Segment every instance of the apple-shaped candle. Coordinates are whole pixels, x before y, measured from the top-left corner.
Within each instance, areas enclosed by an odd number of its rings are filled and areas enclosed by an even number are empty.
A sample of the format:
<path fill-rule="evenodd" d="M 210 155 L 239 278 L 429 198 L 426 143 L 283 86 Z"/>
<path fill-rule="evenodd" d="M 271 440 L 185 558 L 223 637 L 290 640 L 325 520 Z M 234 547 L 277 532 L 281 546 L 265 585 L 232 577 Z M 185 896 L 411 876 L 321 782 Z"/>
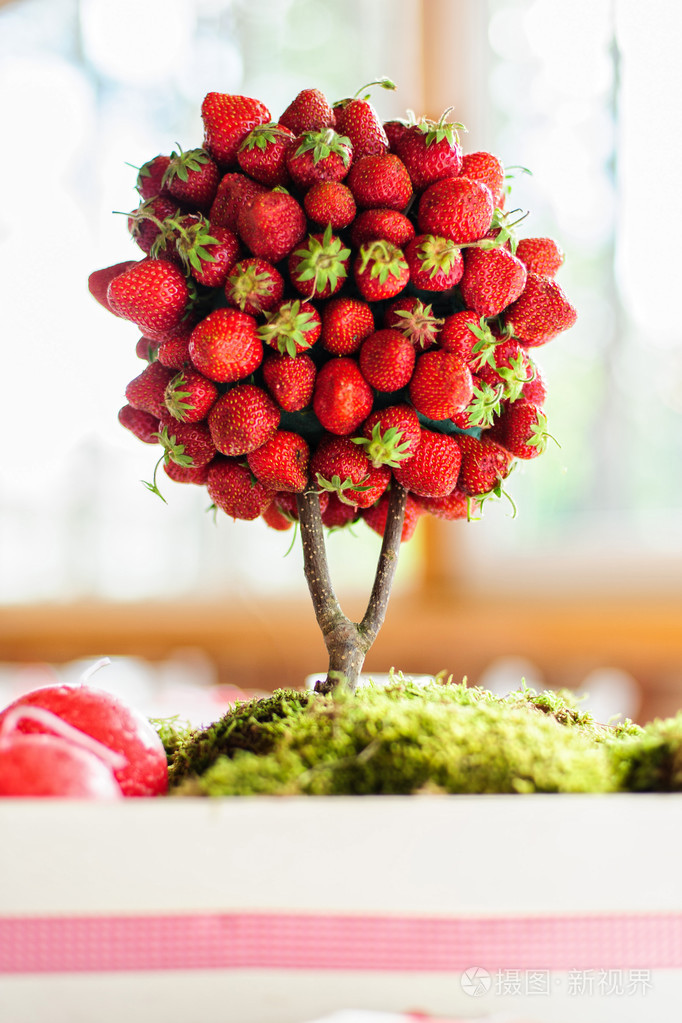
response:
<path fill-rule="evenodd" d="M 78 730 L 44 708 L 17 706 L 4 712 L 0 730 L 0 796 L 29 797 L 54 797 L 120 799 L 123 794 L 113 772 L 124 765 L 124 758 L 88 735 Z M 42 734 L 27 734 L 18 727 L 27 722 L 50 731 Z"/>
<path fill-rule="evenodd" d="M 121 757 L 113 773 L 124 796 L 154 796 L 166 793 L 168 782 L 167 758 L 163 745 L 156 731 L 142 714 L 111 693 L 85 684 L 61 684 L 39 688 L 19 697 L 0 713 L 0 731 L 6 716 L 21 708 L 43 708 Z M 59 733 L 56 727 L 25 715 L 16 725 L 17 731 L 24 734 L 39 733 Z"/>

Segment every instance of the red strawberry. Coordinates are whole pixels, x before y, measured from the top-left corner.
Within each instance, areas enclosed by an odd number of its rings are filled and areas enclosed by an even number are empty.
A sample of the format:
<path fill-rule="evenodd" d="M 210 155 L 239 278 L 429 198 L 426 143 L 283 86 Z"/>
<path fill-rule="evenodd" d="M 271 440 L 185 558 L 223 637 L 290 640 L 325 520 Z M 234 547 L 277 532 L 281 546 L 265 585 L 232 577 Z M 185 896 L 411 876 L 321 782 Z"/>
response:
<path fill-rule="evenodd" d="M 525 289 L 521 295 L 504 313 L 504 323 L 519 339 L 522 345 L 529 347 L 539 346 L 548 342 L 561 332 L 573 326 L 577 317 L 575 309 L 569 302 L 560 286 L 551 279 L 529 272 Z"/>
<path fill-rule="evenodd" d="M 450 494 L 437 498 L 420 497 L 419 502 L 424 512 L 445 520 L 471 519 L 480 509 L 480 503 L 460 489 L 456 487 Z"/>
<path fill-rule="evenodd" d="M 296 187 L 302 190 L 307 189 L 317 182 L 326 181 L 342 181 L 348 173 L 353 155 L 353 148 L 349 139 L 336 133 L 331 127 L 322 131 L 307 131 L 296 137 L 288 148 L 286 156 L 286 166 L 290 176 Z"/>
<path fill-rule="evenodd" d="M 237 260 L 240 249 L 239 240 L 233 232 L 226 228 L 212 226 L 202 215 L 189 215 L 182 217 L 168 219 L 164 225 L 165 239 L 171 244 L 173 253 L 178 257 L 186 271 L 192 275 L 197 282 L 209 287 L 219 287 L 224 285 L 227 275 Z"/>
<path fill-rule="evenodd" d="M 281 409 L 289 412 L 300 411 L 308 407 L 312 400 L 315 379 L 317 370 L 312 359 L 304 354 L 299 354 L 293 359 L 287 354 L 267 355 L 263 363 L 263 377 L 268 390 Z"/>
<path fill-rule="evenodd" d="M 187 331 L 165 340 L 158 345 L 157 352 L 158 361 L 163 365 L 170 369 L 180 369 L 190 362 L 189 345 L 189 339 L 191 335 L 191 328 Z"/>
<path fill-rule="evenodd" d="M 389 142 L 389 147 L 391 152 L 398 153 L 399 146 L 402 139 L 408 131 L 416 122 L 413 112 L 409 112 L 409 116 L 403 119 L 397 118 L 392 119 L 383 123 L 383 127 Z"/>
<path fill-rule="evenodd" d="M 284 430 L 276 430 L 274 434 L 260 447 L 248 455 L 247 460 L 249 467 L 259 482 L 270 489 L 293 492 L 302 492 L 308 483 L 308 465 L 310 454 L 308 444 L 299 434 Z"/>
<path fill-rule="evenodd" d="M 547 417 L 539 407 L 526 401 L 517 401 L 507 407 L 493 429 L 494 439 L 513 455 L 523 459 L 531 459 L 545 452 L 549 435 L 547 431 Z"/>
<path fill-rule="evenodd" d="M 159 419 L 166 412 L 165 401 L 165 389 L 174 375 L 172 370 L 166 368 L 157 361 L 147 366 L 138 376 L 128 383 L 125 390 L 126 400 L 133 408 L 144 411 Z"/>
<path fill-rule="evenodd" d="M 415 235 L 415 229 L 410 220 L 402 213 L 397 210 L 377 208 L 365 210 L 358 215 L 352 225 L 350 237 L 353 245 L 358 249 L 367 242 L 384 239 L 402 249 Z"/>
<path fill-rule="evenodd" d="M 322 310 L 322 346 L 328 351 L 336 355 L 349 355 L 358 350 L 363 340 L 374 332 L 375 327 L 373 314 L 370 306 L 361 300 L 343 296 L 331 300 L 325 303 Z"/>
<path fill-rule="evenodd" d="M 520 395 L 521 399 L 542 408 L 546 398 L 546 386 L 538 365 L 528 357 L 528 362 L 532 374 L 531 378 L 524 383 Z"/>
<path fill-rule="evenodd" d="M 380 535 L 384 535 L 388 514 L 389 496 L 385 492 L 376 504 L 362 511 L 362 517 L 370 528 Z M 415 498 L 408 493 L 406 499 L 401 539 L 401 543 L 406 542 L 412 538 L 418 522 L 423 513 L 423 509 Z"/>
<path fill-rule="evenodd" d="M 208 472 L 207 490 L 214 504 L 234 519 L 251 520 L 258 518 L 273 500 L 274 492 L 255 480 L 249 470 L 235 458 L 215 459 Z"/>
<path fill-rule="evenodd" d="M 184 206 L 203 211 L 208 211 L 215 197 L 220 177 L 217 165 L 205 150 L 199 149 L 184 151 L 180 149 L 178 153 L 173 152 L 161 182 L 172 197 Z"/>
<path fill-rule="evenodd" d="M 320 314 L 310 303 L 296 299 L 283 302 L 272 311 L 265 314 L 265 321 L 260 327 L 258 333 L 262 341 L 277 351 L 292 357 L 311 348 L 320 337 L 322 326 Z"/>
<path fill-rule="evenodd" d="M 494 208 L 491 194 L 488 188 L 482 183 L 465 178 L 459 177 L 440 180 L 427 188 L 421 197 L 418 208 L 418 225 L 420 232 L 444 236 L 459 244 L 469 243 L 485 237 L 492 223 Z"/>
<path fill-rule="evenodd" d="M 440 420 L 450 418 L 467 406 L 473 397 L 473 385 L 471 373 L 466 363 L 451 353 L 443 350 L 431 350 L 419 356 L 409 387 L 410 398 L 416 410 L 429 419 Z"/>
<path fill-rule="evenodd" d="M 205 317 L 192 331 L 189 344 L 189 353 L 195 367 L 209 379 L 219 382 L 233 382 L 245 378 L 261 364 L 263 353 L 262 343 L 258 337 L 256 320 L 252 316 L 233 309 L 217 309 Z"/>
<path fill-rule="evenodd" d="M 293 523 L 293 519 L 280 510 L 275 499 L 265 509 L 262 513 L 261 517 L 269 527 L 278 531 L 285 531 L 291 529 Z"/>
<path fill-rule="evenodd" d="M 494 347 L 498 339 L 494 338 L 484 320 L 471 310 L 462 310 L 444 318 L 438 338 L 440 347 L 456 355 L 468 363 L 472 363 L 478 353 L 483 350 L 479 343 L 488 339 L 490 347 Z"/>
<path fill-rule="evenodd" d="M 313 408 L 320 423 L 329 433 L 337 435 L 348 435 L 354 432 L 364 420 L 371 410 L 373 402 L 373 391 L 364 378 L 355 360 L 350 357 L 330 360 L 318 371 L 313 394 Z"/>
<path fill-rule="evenodd" d="M 166 221 L 175 218 L 179 212 L 179 207 L 176 201 L 169 196 L 160 195 L 144 201 L 133 211 L 128 216 L 128 230 L 140 249 L 148 255 L 154 250 L 154 255 L 158 255 L 160 247 L 167 251 L 169 247 L 164 235 L 164 225 Z"/>
<path fill-rule="evenodd" d="M 498 247 L 493 249 L 471 248 L 464 251 L 464 270 L 460 283 L 462 297 L 467 306 L 480 316 L 490 318 L 499 314 L 521 294 L 525 286 L 527 274 L 524 264 L 506 248 Z"/>
<path fill-rule="evenodd" d="M 159 431 L 159 441 L 165 449 L 164 461 L 172 461 L 183 467 L 197 468 L 207 465 L 215 457 L 216 449 L 207 426 L 202 423 L 183 423 L 175 421 L 169 416 L 167 421 L 163 421 Z"/>
<path fill-rule="evenodd" d="M 209 471 L 213 461 L 207 463 L 201 466 L 182 466 L 171 460 L 165 462 L 163 467 L 166 474 L 170 479 L 176 482 L 186 484 L 192 484 L 200 486 L 205 486 L 208 480 Z"/>
<path fill-rule="evenodd" d="M 422 300 L 414 296 L 405 296 L 397 299 L 387 308 L 384 318 L 384 326 L 399 330 L 409 339 L 416 348 L 425 349 L 435 344 L 439 336 L 439 331 L 444 321 L 433 314 L 433 310 L 430 304 L 425 305 Z"/>
<path fill-rule="evenodd" d="M 410 272 L 410 282 L 416 289 L 440 292 L 449 290 L 461 280 L 463 269 L 463 260 L 460 248 L 449 239 L 428 234 L 421 234 L 412 239 L 404 249 L 404 253 Z"/>
<path fill-rule="evenodd" d="M 370 461 L 375 467 L 384 464 L 392 467 L 406 461 L 414 455 L 421 440 L 421 426 L 416 412 L 412 407 L 403 404 L 391 406 L 371 413 L 362 426 L 363 439 L 353 438 L 354 442 L 361 445 Z"/>
<path fill-rule="evenodd" d="M 312 234 L 300 248 L 294 250 L 289 257 L 288 264 L 289 276 L 294 287 L 306 298 L 327 298 L 340 290 L 346 280 L 351 253 L 351 249 L 345 248 L 340 238 L 334 235 L 329 224 L 323 234 Z"/>
<path fill-rule="evenodd" d="M 564 261 L 564 253 L 552 238 L 544 237 L 540 238 L 528 238 L 520 239 L 517 245 L 516 255 L 525 265 L 528 271 L 547 277 L 554 277 Z"/>
<path fill-rule="evenodd" d="M 459 484 L 461 491 L 472 496 L 481 496 L 493 493 L 499 494 L 502 482 L 507 476 L 511 468 L 512 460 L 511 454 L 494 441 L 485 435 L 478 438 L 469 434 L 462 434 L 459 438 L 462 455 L 461 470 Z"/>
<path fill-rule="evenodd" d="M 264 186 L 242 174 L 234 172 L 225 174 L 221 179 L 209 213 L 209 221 L 213 227 L 225 227 L 236 233 L 239 213 L 248 200 L 257 194 L 261 194 L 267 191 Z"/>
<path fill-rule="evenodd" d="M 310 220 L 321 226 L 330 225 L 333 230 L 338 230 L 346 227 L 353 223 L 356 213 L 356 205 L 351 192 L 341 181 L 321 181 L 312 185 L 306 193 L 303 200 L 305 210 Z"/>
<path fill-rule="evenodd" d="M 145 443 L 152 444 L 158 444 L 159 418 L 150 413 L 136 408 L 129 404 L 125 404 L 119 411 L 118 416 L 119 422 L 139 439 Z"/>
<path fill-rule="evenodd" d="M 178 267 L 166 260 L 147 259 L 135 264 L 112 280 L 109 285 L 107 295 L 109 303 L 114 305 L 120 315 L 134 322 L 142 332 L 151 336 L 180 326 L 189 304 L 190 294 L 184 274 Z"/>
<path fill-rule="evenodd" d="M 528 356 L 516 339 L 508 337 L 499 341 L 491 348 L 485 347 L 479 357 L 479 376 L 494 388 L 502 384 L 504 400 L 515 402 L 519 397 L 523 388 L 533 375 L 533 370 Z"/>
<path fill-rule="evenodd" d="M 237 154 L 237 160 L 242 170 L 257 181 L 269 187 L 289 185 L 290 179 L 286 164 L 288 147 L 295 137 L 293 132 L 281 124 L 267 123 L 253 128 L 243 141 Z"/>
<path fill-rule="evenodd" d="M 237 223 L 238 233 L 253 255 L 259 256 L 275 264 L 291 253 L 304 237 L 306 232 L 306 216 L 300 204 L 290 195 L 285 192 L 261 192 L 253 196 L 242 206 Z"/>
<path fill-rule="evenodd" d="M 460 176 L 481 182 L 489 188 L 495 208 L 503 208 L 505 197 L 505 174 L 503 166 L 497 157 L 487 152 L 481 151 L 463 155 Z"/>
<path fill-rule="evenodd" d="M 169 382 L 165 390 L 164 400 L 166 409 L 174 419 L 184 422 L 199 422 L 205 418 L 218 397 L 218 390 L 213 382 L 195 370 L 188 368 L 182 368 Z"/>
<path fill-rule="evenodd" d="M 393 392 L 401 389 L 410 381 L 414 368 L 416 355 L 414 346 L 407 337 L 399 331 L 391 329 L 382 329 L 371 334 L 362 343 L 358 360 L 361 372 L 367 382 L 376 390 L 382 392 Z"/>
<path fill-rule="evenodd" d="M 281 301 L 284 291 L 284 279 L 277 269 L 268 261 L 259 257 L 250 257 L 234 264 L 225 283 L 225 296 L 230 305 L 254 316 L 274 309 Z"/>
<path fill-rule="evenodd" d="M 399 294 L 409 281 L 409 269 L 402 250 L 386 241 L 379 240 L 362 245 L 353 263 L 354 278 L 357 286 L 364 299 L 369 302 L 392 298 Z"/>
<path fill-rule="evenodd" d="M 163 177 L 171 158 L 166 155 L 159 155 L 144 163 L 139 169 L 136 182 L 136 188 L 142 199 L 146 200 L 161 194 L 168 194 L 163 183 Z"/>
<path fill-rule="evenodd" d="M 204 125 L 204 147 L 215 161 L 223 168 L 227 168 L 234 164 L 240 146 L 251 130 L 259 124 L 270 122 L 271 116 L 267 108 L 259 101 L 248 97 L 210 92 L 204 98 L 201 109 L 201 113 Z"/>
<path fill-rule="evenodd" d="M 89 275 L 88 282 L 88 288 L 92 296 L 106 309 L 119 317 L 121 314 L 111 307 L 108 296 L 108 290 L 110 282 L 121 274 L 135 265 L 139 261 L 133 260 L 128 260 L 116 264 L 93 272 Z"/>
<path fill-rule="evenodd" d="M 455 486 L 459 475 L 461 459 L 461 452 L 459 442 L 455 437 L 422 428 L 421 440 L 414 457 L 396 467 L 392 470 L 395 477 L 402 486 L 419 496 L 430 497 L 441 497 L 451 493 Z"/>
<path fill-rule="evenodd" d="M 334 493 L 323 492 L 320 496 L 321 506 L 321 517 L 323 525 L 331 531 L 344 528 L 358 521 L 360 512 L 356 505 L 345 503 Z M 327 499 L 325 506 L 322 509 L 322 497 Z"/>
<path fill-rule="evenodd" d="M 387 89 L 395 89 L 395 84 L 386 77 L 362 87 L 352 98 L 340 101 L 334 104 L 334 111 L 336 118 L 336 131 L 350 138 L 354 148 L 356 159 L 369 155 L 383 154 L 388 148 L 388 140 L 381 121 L 375 109 L 368 101 L 369 93 L 360 97 L 359 94 L 374 84 Z"/>
<path fill-rule="evenodd" d="M 459 175 L 462 165 L 462 152 L 457 129 L 463 128 L 462 124 L 446 121 L 449 110 L 443 114 L 438 122 L 422 119 L 399 136 L 395 143 L 395 150 L 407 168 L 415 191 L 420 192 L 438 180 Z"/>
<path fill-rule="evenodd" d="M 141 337 L 138 341 L 135 349 L 137 357 L 147 362 L 153 362 L 158 356 L 158 350 L 160 346 L 154 341 L 145 337 Z"/>
<path fill-rule="evenodd" d="M 304 89 L 293 100 L 279 118 L 279 124 L 285 126 L 291 130 L 295 136 L 305 131 L 319 130 L 335 127 L 335 114 L 327 99 L 319 89 Z"/>
<path fill-rule="evenodd" d="M 237 456 L 250 453 L 260 447 L 275 433 L 280 421 L 280 413 L 270 397 L 263 389 L 251 384 L 241 384 L 234 387 L 216 401 L 208 415 L 208 425 L 216 448 L 224 455 Z"/>
<path fill-rule="evenodd" d="M 362 209 L 377 208 L 403 211 L 409 203 L 413 193 L 410 177 L 403 163 L 395 154 L 384 153 L 380 155 L 365 156 L 355 161 L 352 166 L 345 182 L 353 194 L 357 206 Z"/>
<path fill-rule="evenodd" d="M 336 495 L 343 503 L 363 508 L 375 503 L 388 486 L 391 474 L 387 466 L 373 467 L 362 450 L 349 437 L 324 437 L 320 442 L 310 461 L 310 477 L 317 482 L 321 489 Z"/>

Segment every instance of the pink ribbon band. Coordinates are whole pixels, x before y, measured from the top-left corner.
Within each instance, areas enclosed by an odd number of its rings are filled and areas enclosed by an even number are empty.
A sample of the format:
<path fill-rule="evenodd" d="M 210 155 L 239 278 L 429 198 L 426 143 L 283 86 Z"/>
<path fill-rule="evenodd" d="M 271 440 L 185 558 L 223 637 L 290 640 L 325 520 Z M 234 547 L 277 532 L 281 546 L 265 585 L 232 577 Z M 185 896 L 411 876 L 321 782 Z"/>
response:
<path fill-rule="evenodd" d="M 629 914 L 484 918 L 456 918 L 236 912 L 175 914 L 20 917 L 0 917 L 0 973 L 88 972 L 144 970 L 243 969 L 461 972 L 475 965 L 491 970 L 682 969 L 682 914 Z"/>

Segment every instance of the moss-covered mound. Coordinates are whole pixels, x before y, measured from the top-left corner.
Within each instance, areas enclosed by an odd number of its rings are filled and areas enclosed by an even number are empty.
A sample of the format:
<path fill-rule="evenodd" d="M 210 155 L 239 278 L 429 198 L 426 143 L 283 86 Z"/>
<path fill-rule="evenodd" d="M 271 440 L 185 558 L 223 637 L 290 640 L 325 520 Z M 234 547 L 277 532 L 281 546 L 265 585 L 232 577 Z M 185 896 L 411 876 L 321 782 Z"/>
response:
<path fill-rule="evenodd" d="M 396 675 L 388 686 L 367 686 L 354 695 L 341 692 L 329 695 L 289 690 L 276 691 L 272 696 L 235 705 L 222 719 L 202 731 L 167 732 L 172 795 L 408 794 L 421 792 L 472 793 L 594 792 L 670 790 L 682 788 L 682 717 L 640 728 L 628 721 L 614 728 L 596 723 L 568 693 L 538 693 L 526 687 L 504 697 L 439 678 L 423 686 Z"/>

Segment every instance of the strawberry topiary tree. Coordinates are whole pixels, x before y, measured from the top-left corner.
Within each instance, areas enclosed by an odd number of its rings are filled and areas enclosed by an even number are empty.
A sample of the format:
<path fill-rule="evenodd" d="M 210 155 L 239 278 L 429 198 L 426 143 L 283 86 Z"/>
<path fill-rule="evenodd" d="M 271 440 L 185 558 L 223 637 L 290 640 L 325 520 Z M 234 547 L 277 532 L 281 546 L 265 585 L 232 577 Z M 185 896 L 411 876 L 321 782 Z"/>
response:
<path fill-rule="evenodd" d="M 142 256 L 90 274 L 90 292 L 112 313 L 135 324 L 141 333 L 136 353 L 147 365 L 129 384 L 119 421 L 142 441 L 163 446 L 150 488 L 159 494 L 158 467 L 174 481 L 205 486 L 215 507 L 235 519 L 261 519 L 278 531 L 299 523 L 307 584 L 329 655 L 328 677 L 317 685 L 324 692 L 341 683 L 354 690 L 365 657 L 383 622 L 401 543 L 409 539 L 420 515 L 468 520 L 490 496 L 498 496 L 515 460 L 535 458 L 546 448 L 545 388 L 533 351 L 575 323 L 575 311 L 554 279 L 564 255 L 551 238 L 516 238 L 517 211 L 508 212 L 508 182 L 501 161 L 488 152 L 463 153 L 456 123 L 447 118 L 382 122 L 364 90 L 332 106 L 317 88 L 301 91 L 276 121 L 261 101 L 237 95 L 209 93 L 202 102 L 203 146 L 154 157 L 140 169 L 136 185 L 141 201 L 127 221 Z M 362 622 L 349 621 L 336 598 L 327 563 L 324 531 L 361 520 L 383 537 L 374 584 Z M 370 84 L 394 88 L 386 79 Z"/>

